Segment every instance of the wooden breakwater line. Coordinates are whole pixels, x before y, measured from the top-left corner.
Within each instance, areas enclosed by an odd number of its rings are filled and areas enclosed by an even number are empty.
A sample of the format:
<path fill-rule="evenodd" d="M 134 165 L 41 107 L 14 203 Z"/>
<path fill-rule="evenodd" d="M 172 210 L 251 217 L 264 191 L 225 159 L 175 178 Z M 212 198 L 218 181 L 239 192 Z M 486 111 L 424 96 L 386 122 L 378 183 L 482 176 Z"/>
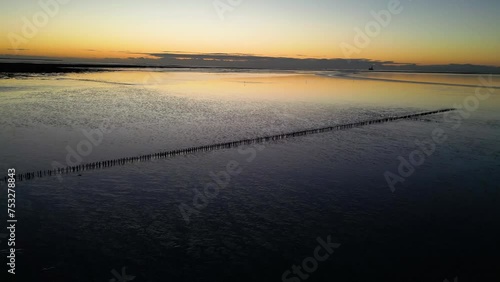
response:
<path fill-rule="evenodd" d="M 226 149 L 246 145 L 276 141 L 289 138 L 308 135 L 353 128 L 367 125 L 376 124 L 405 119 L 411 119 L 424 116 L 429 115 L 447 112 L 456 110 L 452 108 L 437 110 L 400 116 L 396 116 L 370 120 L 332 126 L 293 132 L 266 136 L 229 142 L 187 148 L 183 149 L 167 151 L 139 156 L 133 157 L 128 157 L 95 162 L 73 166 L 64 167 L 17 174 L 15 176 L 16 181 L 24 181 L 42 177 L 59 175 L 111 167 L 121 165 L 125 165 L 130 163 L 141 162 L 157 159 L 162 159 L 176 156 L 222 149 Z M 0 180 L 7 183 L 7 176 Z"/>

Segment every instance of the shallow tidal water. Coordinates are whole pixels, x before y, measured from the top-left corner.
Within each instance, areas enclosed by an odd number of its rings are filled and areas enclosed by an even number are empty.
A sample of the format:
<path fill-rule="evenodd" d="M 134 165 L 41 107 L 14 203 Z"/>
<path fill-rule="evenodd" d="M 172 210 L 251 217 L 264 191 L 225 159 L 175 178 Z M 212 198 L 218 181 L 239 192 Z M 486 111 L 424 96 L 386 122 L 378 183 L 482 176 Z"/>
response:
<path fill-rule="evenodd" d="M 500 262 L 500 185 L 500 76 L 396 73 L 282 72 L 253 72 L 157 70 L 110 71 L 57 75 L 36 75 L 0 80 L 0 172 L 14 167 L 19 173 L 52 168 L 55 164 L 68 165 L 126 157 L 378 118 L 455 107 L 464 109 L 447 115 L 437 114 L 414 120 L 403 120 L 243 147 L 182 156 L 17 183 L 16 198 L 18 254 L 17 277 L 23 281 L 396 281 L 442 281 L 458 277 L 459 281 L 498 281 Z M 398 170 L 402 158 L 411 163 L 412 152 L 422 149 L 415 142 L 434 144 L 432 152 L 423 156 L 410 175 L 402 177 Z M 328 237 L 339 246 L 323 261 L 302 265 Z M 387 171 L 404 179 L 390 186 L 386 178 Z M 441 130 L 446 138 L 440 144 L 433 141 L 434 130 Z M 3 182 L 0 209 L 6 210 L 6 187 Z M 301 265 L 303 274 L 293 274 L 292 265 Z M 199 196 L 207 186 L 219 191 Z M 0 237 L 0 251 L 8 247 Z"/>

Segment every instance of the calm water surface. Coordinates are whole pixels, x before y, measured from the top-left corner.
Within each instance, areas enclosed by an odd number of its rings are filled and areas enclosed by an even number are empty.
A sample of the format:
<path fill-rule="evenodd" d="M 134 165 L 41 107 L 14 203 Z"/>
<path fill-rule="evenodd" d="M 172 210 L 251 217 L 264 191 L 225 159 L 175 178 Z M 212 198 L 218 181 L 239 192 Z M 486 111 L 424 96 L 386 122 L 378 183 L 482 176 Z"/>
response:
<path fill-rule="evenodd" d="M 500 76 L 485 77 L 492 88 L 485 89 L 477 75 L 360 73 L 348 74 L 333 72 L 310 73 L 264 72 L 122 70 L 116 71 L 45 76 L 41 75 L 0 80 L 0 171 L 13 167 L 19 172 L 53 168 L 54 164 L 84 163 L 326 126 L 388 116 L 460 106 L 478 91 L 491 94 L 483 100 L 478 100 L 477 109 L 457 114 L 428 116 L 419 120 L 407 120 L 296 138 L 268 144 L 215 151 L 100 170 L 17 183 L 17 198 L 18 278 L 23 281 L 126 281 L 122 274 L 124 269 L 129 281 L 303 281 L 298 274 L 291 273 L 282 280 L 283 273 L 313 255 L 319 238 L 342 244 L 311 273 L 304 272 L 308 281 L 441 281 L 458 277 L 460 281 L 497 281 L 500 277 L 500 193 Z M 411 153 L 419 148 L 414 141 L 430 141 L 436 128 L 442 129 L 446 137 L 413 173 L 391 191 L 384 175 L 388 171 L 397 174 L 401 157 L 408 160 Z M 224 187 L 201 205 L 198 193 L 208 185 L 213 188 L 217 180 Z M 238 165 L 238 173 L 224 178 L 228 165 Z M 181 210 L 187 206 L 192 208 L 187 221 Z M 7 208 L 3 195 L 0 209 Z M 3 241 L 0 250 L 8 247 Z"/>

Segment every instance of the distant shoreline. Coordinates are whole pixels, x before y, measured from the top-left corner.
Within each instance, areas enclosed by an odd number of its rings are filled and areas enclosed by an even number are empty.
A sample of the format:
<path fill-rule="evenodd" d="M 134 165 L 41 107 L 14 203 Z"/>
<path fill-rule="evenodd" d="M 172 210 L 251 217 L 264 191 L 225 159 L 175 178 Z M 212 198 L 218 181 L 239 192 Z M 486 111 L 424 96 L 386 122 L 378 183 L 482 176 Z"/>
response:
<path fill-rule="evenodd" d="M 368 73 L 372 72 L 375 73 L 379 72 L 386 73 L 392 73 L 443 74 L 490 74 L 485 72 L 475 72 L 431 71 L 409 70 L 378 70 L 372 71 L 361 69 L 329 69 L 317 70 L 285 69 L 254 68 L 242 67 L 219 67 L 215 66 L 211 67 L 205 66 L 180 66 L 176 65 L 156 66 L 138 65 L 116 64 L 95 64 L 53 63 L 10 63 L 0 62 L 0 73 L 11 74 L 18 74 L 25 73 L 29 74 L 56 73 L 78 73 L 89 72 L 110 71 L 110 69 L 187 69 L 198 69 L 202 70 L 213 69 L 222 69 L 238 71 L 244 70 L 279 71 L 311 72 L 332 71 L 354 73 Z"/>

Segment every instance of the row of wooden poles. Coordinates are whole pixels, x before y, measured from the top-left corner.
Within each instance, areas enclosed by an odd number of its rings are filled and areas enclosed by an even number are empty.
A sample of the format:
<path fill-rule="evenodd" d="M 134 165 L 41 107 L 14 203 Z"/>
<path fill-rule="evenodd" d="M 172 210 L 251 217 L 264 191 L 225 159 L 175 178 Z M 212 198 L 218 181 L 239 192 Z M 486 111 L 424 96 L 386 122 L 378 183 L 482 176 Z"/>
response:
<path fill-rule="evenodd" d="M 423 116 L 446 112 L 456 110 L 452 108 L 412 114 L 400 116 L 389 117 L 338 125 L 320 128 L 273 135 L 222 143 L 187 148 L 156 153 L 133 157 L 129 157 L 95 162 L 67 167 L 16 174 L 14 178 L 18 181 L 30 180 L 36 178 L 86 171 L 105 168 L 137 162 L 147 161 L 154 159 L 160 159 L 199 152 L 203 152 L 221 149 L 226 149 L 244 145 L 274 141 L 295 137 L 346 129 L 368 125 L 382 123 L 404 119 L 416 118 Z M 7 182 L 8 178 L 4 177 L 3 181 Z"/>

